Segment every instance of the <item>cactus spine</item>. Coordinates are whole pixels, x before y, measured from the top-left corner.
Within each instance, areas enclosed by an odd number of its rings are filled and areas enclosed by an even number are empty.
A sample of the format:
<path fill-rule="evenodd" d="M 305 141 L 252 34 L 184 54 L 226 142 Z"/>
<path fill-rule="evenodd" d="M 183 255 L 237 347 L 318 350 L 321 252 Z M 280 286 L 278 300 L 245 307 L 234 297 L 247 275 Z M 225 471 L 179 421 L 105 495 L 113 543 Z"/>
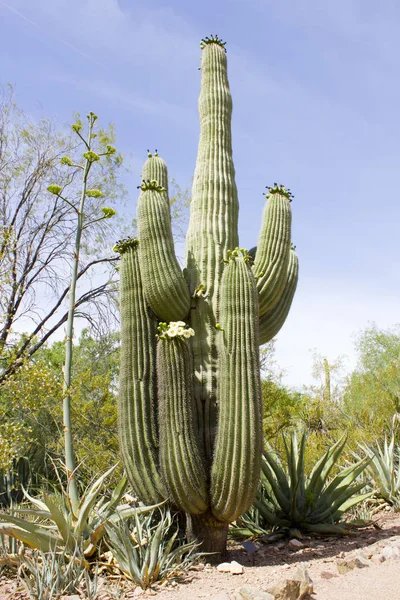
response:
<path fill-rule="evenodd" d="M 199 102 L 200 136 L 186 244 L 186 267 L 182 273 L 174 253 L 167 187 L 168 181 L 166 165 L 161 158 L 150 154 L 143 168 L 137 212 L 139 240 L 124 240 L 115 247 L 121 254 L 121 386 L 119 404 L 119 424 L 122 457 L 132 486 L 142 501 L 154 502 L 167 497 L 188 516 L 188 532 L 200 539 L 205 551 L 223 551 L 226 543 L 227 526 L 252 504 L 259 478 L 262 444 L 261 398 L 259 372 L 259 344 L 267 342 L 282 326 L 290 308 L 297 282 L 298 262 L 290 243 L 291 212 L 290 207 L 291 193 L 282 186 L 270 187 L 257 248 L 248 252 L 238 248 L 238 203 L 232 154 L 231 131 L 232 104 L 228 81 L 225 46 L 218 37 L 202 39 L 202 78 Z"/>

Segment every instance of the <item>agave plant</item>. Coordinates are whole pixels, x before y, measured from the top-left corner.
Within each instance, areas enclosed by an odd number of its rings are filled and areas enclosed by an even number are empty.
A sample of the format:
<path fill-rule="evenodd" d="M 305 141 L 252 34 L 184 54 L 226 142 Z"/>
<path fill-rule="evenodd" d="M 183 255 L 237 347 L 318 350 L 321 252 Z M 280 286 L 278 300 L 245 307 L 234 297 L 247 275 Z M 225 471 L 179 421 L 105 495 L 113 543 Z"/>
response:
<path fill-rule="evenodd" d="M 257 530 L 275 527 L 282 529 L 296 529 L 319 533 L 347 533 L 344 525 L 340 523 L 345 512 L 372 494 L 359 494 L 366 482 L 356 482 L 357 478 L 366 468 L 370 462 L 371 458 L 364 458 L 344 469 L 329 480 L 329 475 L 336 464 L 347 440 L 345 435 L 331 447 L 327 451 L 316 463 L 307 477 L 305 473 L 305 456 L 307 433 L 303 433 L 299 445 L 295 431 L 289 438 L 284 437 L 287 466 L 286 470 L 277 454 L 269 446 L 263 454 L 261 484 L 253 510 L 258 512 L 256 526 Z M 250 512 L 243 524 L 250 530 L 254 517 L 254 512 L 252 517 Z"/>
<path fill-rule="evenodd" d="M 18 539 L 28 546 L 43 552 L 48 552 L 65 549 L 72 553 L 79 547 L 87 559 L 96 552 L 98 545 L 104 534 L 107 523 L 151 511 L 155 506 L 143 507 L 132 507 L 128 504 L 119 504 L 126 487 L 126 478 L 122 479 L 110 498 L 106 498 L 104 494 L 103 485 L 106 479 L 116 467 L 114 466 L 89 486 L 81 496 L 77 510 L 74 511 L 70 496 L 67 491 L 62 490 L 62 494 L 53 494 L 43 493 L 43 499 L 31 497 L 25 490 L 25 497 L 37 508 L 31 509 L 15 509 L 15 512 L 27 515 L 30 520 L 18 517 L 5 513 L 0 513 L 0 533 Z"/>
<path fill-rule="evenodd" d="M 393 433 L 389 443 L 385 435 L 385 437 L 382 449 L 378 442 L 375 447 L 370 447 L 363 445 L 360 446 L 371 460 L 368 471 L 373 480 L 375 488 L 375 496 L 379 497 L 393 507 L 395 511 L 400 511 L 400 449 L 399 445 L 395 444 L 395 437 Z"/>
<path fill-rule="evenodd" d="M 178 539 L 179 528 L 177 524 L 173 533 L 174 521 L 169 509 L 161 511 L 160 518 L 155 521 L 153 512 L 147 515 L 145 519 L 141 521 L 136 513 L 130 526 L 128 521 L 112 522 L 107 525 L 107 542 L 120 570 L 127 579 L 131 580 L 143 589 L 147 589 L 154 583 L 178 577 L 195 562 L 199 555 L 196 551 L 198 546 L 195 542 L 186 543 Z"/>
<path fill-rule="evenodd" d="M 98 595 L 98 569 L 96 569 L 92 578 L 84 564 L 84 560 L 77 546 L 71 556 L 55 550 L 48 553 L 37 551 L 30 556 L 24 555 L 18 571 L 18 575 L 30 598 L 37 600 L 58 600 L 63 594 L 67 595 L 79 592 L 84 586 L 87 600 L 94 600 Z"/>

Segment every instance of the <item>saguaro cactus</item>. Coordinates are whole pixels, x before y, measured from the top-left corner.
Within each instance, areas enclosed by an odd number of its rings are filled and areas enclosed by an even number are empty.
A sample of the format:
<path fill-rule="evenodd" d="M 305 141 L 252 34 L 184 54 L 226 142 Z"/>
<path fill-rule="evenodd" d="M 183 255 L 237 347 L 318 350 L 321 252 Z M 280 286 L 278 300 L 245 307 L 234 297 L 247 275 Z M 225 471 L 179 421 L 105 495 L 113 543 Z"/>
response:
<path fill-rule="evenodd" d="M 291 192 L 279 184 L 268 188 L 258 247 L 248 252 L 238 247 L 238 203 L 231 143 L 231 118 L 232 104 L 228 81 L 225 45 L 217 36 L 202 40 L 202 79 L 199 103 L 200 123 L 200 140 L 194 180 L 186 250 L 186 267 L 182 272 L 175 256 L 167 186 L 168 178 L 165 162 L 157 155 L 149 155 L 143 169 L 137 213 L 139 238 L 119 241 L 115 249 L 121 253 L 121 380 L 119 402 L 119 425 L 122 456 L 130 482 L 141 500 L 152 503 L 166 497 L 188 515 L 188 532 L 200 540 L 205 551 L 224 551 L 228 524 L 246 511 L 253 501 L 259 478 L 263 439 L 259 366 L 259 345 L 271 339 L 283 325 L 292 301 L 298 278 L 298 260 L 290 241 L 291 219 Z"/>

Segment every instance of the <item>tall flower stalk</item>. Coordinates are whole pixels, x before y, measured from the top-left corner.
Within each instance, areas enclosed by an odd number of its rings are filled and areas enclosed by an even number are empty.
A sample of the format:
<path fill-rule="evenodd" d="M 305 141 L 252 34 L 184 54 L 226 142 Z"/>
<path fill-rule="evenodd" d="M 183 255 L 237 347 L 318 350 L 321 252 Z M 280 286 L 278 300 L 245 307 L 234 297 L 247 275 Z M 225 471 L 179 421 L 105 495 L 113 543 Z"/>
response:
<path fill-rule="evenodd" d="M 77 219 L 75 241 L 71 273 L 71 278 L 69 290 L 69 305 L 66 329 L 63 393 L 63 423 L 65 454 L 65 464 L 67 471 L 70 498 L 73 511 L 77 514 L 79 505 L 79 495 L 76 477 L 76 464 L 73 443 L 71 412 L 71 398 L 73 351 L 74 322 L 76 311 L 76 292 L 83 231 L 91 225 L 95 223 L 111 217 L 116 213 L 112 208 L 102 208 L 102 215 L 91 220 L 87 220 L 84 211 L 87 198 L 100 198 L 104 195 L 97 189 L 88 189 L 89 175 L 94 164 L 102 159 L 101 157 L 113 155 L 116 151 L 112 145 L 106 145 L 104 152 L 98 153 L 94 151 L 95 139 L 98 135 L 94 131 L 97 116 L 91 111 L 87 116 L 88 127 L 86 140 L 81 133 L 83 126 L 79 119 L 72 125 L 72 129 L 76 133 L 84 147 L 83 160 L 76 164 L 68 156 L 61 158 L 61 163 L 65 166 L 82 171 L 82 182 L 79 202 L 77 206 L 69 199 L 64 196 L 62 188 L 57 185 L 50 185 L 47 190 L 65 202 L 75 211 Z"/>

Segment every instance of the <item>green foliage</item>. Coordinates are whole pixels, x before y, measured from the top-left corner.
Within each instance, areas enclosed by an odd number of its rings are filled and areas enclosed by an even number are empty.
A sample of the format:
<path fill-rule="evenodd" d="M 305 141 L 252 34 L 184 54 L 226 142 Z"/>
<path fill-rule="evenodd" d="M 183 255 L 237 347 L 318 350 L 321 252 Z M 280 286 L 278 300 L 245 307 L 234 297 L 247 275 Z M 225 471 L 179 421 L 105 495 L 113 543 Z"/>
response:
<path fill-rule="evenodd" d="M 380 330 L 374 325 L 360 332 L 357 340 L 358 362 L 357 368 L 351 375 L 345 389 L 342 408 L 349 432 L 349 440 L 351 449 L 356 452 L 359 444 L 372 445 L 377 440 L 383 440 L 384 436 L 391 437 L 395 430 L 396 423 L 400 415 L 400 330 L 399 325 L 386 330 Z"/>
<path fill-rule="evenodd" d="M 292 391 L 284 386 L 280 382 L 270 379 L 264 379 L 262 383 L 263 413 L 264 435 L 267 440 L 275 444 L 279 433 L 283 430 L 295 426 L 306 412 L 309 399 L 299 392 Z"/>
<path fill-rule="evenodd" d="M 365 445 L 360 446 L 371 460 L 368 470 L 372 478 L 373 482 L 375 496 L 382 499 L 394 508 L 396 512 L 400 511 L 400 445 L 395 443 L 395 437 L 393 433 L 389 443 L 385 437 L 382 448 L 378 442 L 375 446 L 369 447 Z"/>
<path fill-rule="evenodd" d="M 346 441 L 344 436 L 326 451 L 307 475 L 305 469 L 305 456 L 307 435 L 304 431 L 298 444 L 296 433 L 283 437 L 286 455 L 286 469 L 276 453 L 269 446 L 263 455 L 261 485 L 260 490 L 254 505 L 259 514 L 257 525 L 267 529 L 273 526 L 282 529 L 295 529 L 323 533 L 346 533 L 345 527 L 340 522 L 345 512 L 358 503 L 367 498 L 367 494 L 359 494 L 366 482 L 357 483 L 356 480 L 369 464 L 370 459 L 363 459 L 342 470 L 330 480 L 329 476 L 333 468 L 337 463 L 342 452 Z M 245 525 L 249 528 L 249 517 Z"/>
<path fill-rule="evenodd" d="M 107 524 L 107 543 L 122 573 L 140 587 L 145 590 L 154 583 L 179 578 L 198 558 L 196 551 L 197 546 L 194 542 L 186 543 L 178 538 L 179 530 L 178 524 L 173 520 L 170 510 L 164 508 L 157 516 L 154 511 L 141 520 L 137 514 L 134 519 Z"/>
<path fill-rule="evenodd" d="M 361 441 L 371 443 L 378 437 L 382 438 L 386 434 L 391 435 L 393 426 L 400 412 L 400 330 L 398 326 L 385 330 L 380 330 L 375 325 L 359 333 L 357 344 L 359 359 L 358 367 L 352 374 L 346 389 L 344 399 L 344 409 L 355 429 L 359 429 Z"/>
<path fill-rule="evenodd" d="M 55 481 L 53 461 L 63 458 L 61 427 L 62 373 L 64 346 L 62 342 L 56 342 L 51 346 L 42 348 L 20 369 L 0 386 L 0 417 L 3 421 L 0 448 L 4 450 L 0 457 L 0 468 L 9 469 L 14 455 L 24 455 L 29 458 L 33 473 Z M 71 391 L 73 420 L 76 439 L 76 454 L 79 465 L 80 480 L 86 486 L 96 473 L 109 469 L 118 453 L 116 396 L 119 367 L 119 334 L 113 333 L 95 339 L 88 330 L 83 330 L 80 339 L 74 347 L 73 383 Z M 109 480 L 115 486 L 122 475 L 122 468 L 119 464 Z"/>
<path fill-rule="evenodd" d="M 61 361 L 60 371 L 42 357 L 37 356 L 34 360 L 26 360 L 13 376 L 6 379 L 0 387 L 0 421 L 2 421 L 2 430 L 0 440 L 0 447 L 3 451 L 0 455 L 0 470 L 10 468 L 13 457 L 23 455 L 29 458 L 33 473 L 49 475 L 45 456 L 49 453 L 54 456 L 58 456 L 60 433 L 62 388 L 61 383 Z"/>

